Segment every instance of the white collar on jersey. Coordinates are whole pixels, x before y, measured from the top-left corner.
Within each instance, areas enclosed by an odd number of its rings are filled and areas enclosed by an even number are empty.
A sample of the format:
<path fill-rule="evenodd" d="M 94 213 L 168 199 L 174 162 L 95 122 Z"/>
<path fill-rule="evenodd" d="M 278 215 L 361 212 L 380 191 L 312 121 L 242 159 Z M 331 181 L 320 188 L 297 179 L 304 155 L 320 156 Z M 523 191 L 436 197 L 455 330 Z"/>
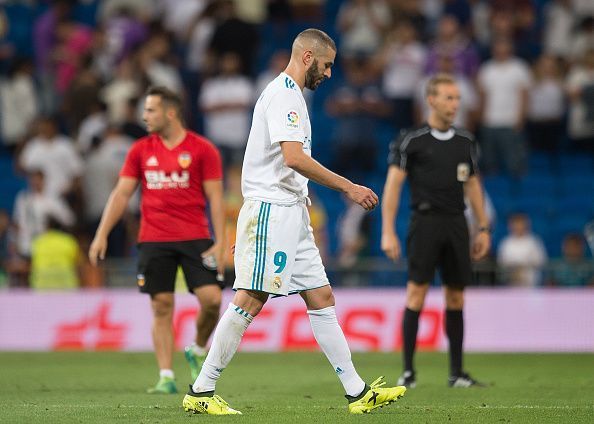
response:
<path fill-rule="evenodd" d="M 444 132 L 438 130 L 432 127 L 431 131 L 431 135 L 435 138 L 442 141 L 449 140 L 455 135 L 455 129 L 451 128 Z"/>

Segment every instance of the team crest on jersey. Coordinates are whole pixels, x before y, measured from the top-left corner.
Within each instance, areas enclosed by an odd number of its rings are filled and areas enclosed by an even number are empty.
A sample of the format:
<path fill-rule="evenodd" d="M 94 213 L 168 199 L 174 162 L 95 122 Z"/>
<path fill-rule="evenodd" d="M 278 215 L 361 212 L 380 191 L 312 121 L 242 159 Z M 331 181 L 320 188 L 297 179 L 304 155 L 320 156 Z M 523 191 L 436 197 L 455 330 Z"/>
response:
<path fill-rule="evenodd" d="M 468 164 L 466 163 L 459 163 L 457 167 L 457 180 L 460 182 L 467 182 L 470 174 L 470 168 Z"/>
<path fill-rule="evenodd" d="M 287 119 L 286 124 L 287 128 L 296 129 L 298 129 L 300 125 L 300 118 L 298 113 L 294 110 L 290 110 L 287 114 Z"/>
<path fill-rule="evenodd" d="M 146 162 L 146 166 L 153 167 L 153 166 L 157 166 L 160 164 L 155 156 L 151 156 Z"/>
<path fill-rule="evenodd" d="M 178 162 L 180 166 L 184 169 L 188 168 L 192 162 L 192 158 L 189 152 L 182 152 L 178 157 Z"/>
<path fill-rule="evenodd" d="M 280 276 L 276 276 L 273 281 L 273 285 L 276 290 L 280 289 L 282 285 L 282 281 Z"/>

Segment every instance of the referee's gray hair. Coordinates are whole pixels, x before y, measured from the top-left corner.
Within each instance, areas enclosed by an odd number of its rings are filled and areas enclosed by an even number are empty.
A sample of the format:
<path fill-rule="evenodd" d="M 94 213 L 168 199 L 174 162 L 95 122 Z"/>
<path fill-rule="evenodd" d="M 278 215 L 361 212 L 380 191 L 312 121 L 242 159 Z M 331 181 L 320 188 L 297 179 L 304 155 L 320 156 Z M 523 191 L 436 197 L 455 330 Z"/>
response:
<path fill-rule="evenodd" d="M 298 34 L 293 43 L 293 49 L 295 49 L 296 45 L 308 41 L 314 45 L 312 47 L 317 50 L 320 47 L 328 48 L 334 51 L 338 51 L 336 45 L 334 41 L 328 34 L 323 31 L 314 28 L 310 28 L 305 30 Z"/>
<path fill-rule="evenodd" d="M 442 84 L 457 84 L 455 77 L 453 75 L 445 73 L 438 73 L 429 79 L 426 86 L 426 96 L 435 96 L 437 93 L 437 87 Z"/>

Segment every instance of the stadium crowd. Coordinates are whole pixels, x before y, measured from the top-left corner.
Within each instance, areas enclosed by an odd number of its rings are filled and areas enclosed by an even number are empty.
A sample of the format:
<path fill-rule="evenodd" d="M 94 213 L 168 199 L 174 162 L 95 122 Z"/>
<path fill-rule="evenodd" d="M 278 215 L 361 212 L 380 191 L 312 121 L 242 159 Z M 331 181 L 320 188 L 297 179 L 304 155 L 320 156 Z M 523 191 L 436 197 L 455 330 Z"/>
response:
<path fill-rule="evenodd" d="M 388 145 L 400 131 L 423 122 L 428 112 L 423 108 L 424 86 L 429 76 L 442 71 L 456 76 L 463 96 L 456 124 L 476 132 L 496 247 L 476 279 L 483 284 L 582 286 L 594 284 L 594 267 L 589 259 L 583 227 L 594 218 L 594 4 L 589 0 L 189 0 L 0 0 L 0 286 L 40 288 L 97 287 L 110 284 L 102 269 L 89 266 L 84 256 L 129 147 L 146 132 L 140 119 L 144 92 L 151 86 L 167 86 L 184 97 L 187 126 L 207 136 L 220 150 L 225 168 L 228 238 L 233 241 L 235 222 L 242 202 L 240 186 L 241 164 L 251 120 L 252 107 L 266 84 L 283 70 L 288 61 L 287 43 L 301 30 L 310 26 L 322 28 L 338 40 L 338 55 L 332 78 L 320 91 L 304 93 L 312 109 L 312 124 L 320 135 L 314 142 L 314 156 L 332 169 L 379 192 L 386 174 Z M 380 212 L 368 214 L 323 188 L 313 187 L 312 219 L 321 253 L 338 269 L 352 269 L 371 257 L 379 257 Z M 137 200 L 110 236 L 108 257 L 134 257 L 139 210 Z M 403 236 L 409 215 L 406 192 L 398 222 L 398 231 Z"/>

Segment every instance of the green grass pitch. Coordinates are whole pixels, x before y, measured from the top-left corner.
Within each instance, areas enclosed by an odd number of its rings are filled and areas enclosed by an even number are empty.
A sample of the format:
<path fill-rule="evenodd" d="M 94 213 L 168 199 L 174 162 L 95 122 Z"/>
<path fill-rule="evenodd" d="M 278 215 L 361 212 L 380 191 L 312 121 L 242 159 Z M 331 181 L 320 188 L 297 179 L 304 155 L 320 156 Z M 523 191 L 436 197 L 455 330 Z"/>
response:
<path fill-rule="evenodd" d="M 245 415 L 232 417 L 210 417 L 185 413 L 181 407 L 181 400 L 189 382 L 189 371 L 180 353 L 176 354 L 175 363 L 179 395 L 146 395 L 144 390 L 156 381 L 157 372 L 154 357 L 149 353 L 0 353 L 0 423 L 175 423 L 225 422 L 248 423 L 510 423 L 594 423 L 594 354 L 475 354 L 466 356 L 466 367 L 476 377 L 492 384 L 488 389 L 446 389 L 447 355 L 440 353 L 420 353 L 417 359 L 418 387 L 408 391 L 404 398 L 389 406 L 364 416 L 349 416 L 339 381 L 321 353 L 293 353 L 271 354 L 239 353 L 223 375 L 216 392 Z M 369 382 L 384 374 L 391 385 L 395 383 L 400 370 L 400 354 L 362 353 L 352 355 L 361 376 Z"/>

